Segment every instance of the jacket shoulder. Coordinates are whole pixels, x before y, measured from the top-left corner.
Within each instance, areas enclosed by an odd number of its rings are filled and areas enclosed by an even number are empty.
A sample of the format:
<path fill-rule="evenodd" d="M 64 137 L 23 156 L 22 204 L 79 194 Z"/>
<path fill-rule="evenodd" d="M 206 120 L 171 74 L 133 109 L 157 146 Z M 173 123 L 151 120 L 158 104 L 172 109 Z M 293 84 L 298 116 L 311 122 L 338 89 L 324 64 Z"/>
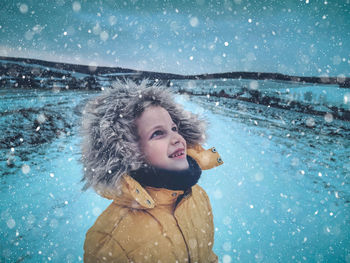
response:
<path fill-rule="evenodd" d="M 184 216 L 184 210 L 182 204 L 187 204 L 185 210 L 190 208 L 193 214 L 195 210 L 199 217 L 205 216 L 209 216 L 212 217 L 212 211 L 209 198 L 207 194 L 204 189 L 197 184 L 191 188 L 191 193 L 188 198 L 185 196 L 184 198 L 177 207 L 175 211 L 183 216 Z M 189 211 L 185 211 L 186 214 Z"/>
<path fill-rule="evenodd" d="M 212 208 L 211 205 L 210 200 L 206 192 L 202 187 L 197 184 L 196 185 L 192 187 L 192 197 L 197 206 L 201 207 L 202 212 L 204 211 L 206 212 L 206 216 L 208 216 L 209 220 L 213 220 Z"/>
<path fill-rule="evenodd" d="M 119 242 L 106 233 L 95 231 L 88 231 L 84 245 L 84 263 L 107 262 L 128 262 L 127 253 L 119 243 Z"/>
<path fill-rule="evenodd" d="M 84 262 L 128 262 L 127 255 L 125 250 L 118 240 L 113 237 L 113 232 L 117 229 L 119 224 L 128 213 L 126 209 L 119 207 L 112 203 L 97 219 L 92 227 L 87 231 L 85 240 L 84 245 Z"/>
<path fill-rule="evenodd" d="M 210 202 L 209 199 L 209 198 L 206 192 L 202 187 L 197 184 L 196 185 L 192 187 L 192 194 L 194 197 L 201 198 L 205 199 L 206 202 Z"/>
<path fill-rule="evenodd" d="M 159 226 L 157 222 L 147 211 L 140 209 L 134 209 L 126 207 L 122 207 L 114 203 L 112 203 L 98 218 L 93 226 L 87 231 L 84 247 L 84 258 L 91 258 L 92 260 L 86 262 L 92 262 L 105 258 L 104 262 L 126 262 L 131 252 L 145 245 L 150 240 L 150 236 L 153 233 L 158 233 Z M 124 260 L 117 261 L 113 260 L 117 258 Z"/>

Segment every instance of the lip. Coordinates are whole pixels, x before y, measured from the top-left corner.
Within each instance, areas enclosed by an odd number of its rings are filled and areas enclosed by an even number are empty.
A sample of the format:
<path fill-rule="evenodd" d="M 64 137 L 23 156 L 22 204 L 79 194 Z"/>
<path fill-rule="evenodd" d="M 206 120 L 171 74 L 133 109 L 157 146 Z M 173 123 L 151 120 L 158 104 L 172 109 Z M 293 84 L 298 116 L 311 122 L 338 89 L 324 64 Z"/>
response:
<path fill-rule="evenodd" d="M 180 148 L 178 149 L 169 155 L 168 157 L 172 159 L 181 159 L 185 157 L 186 156 L 185 151 L 185 149 L 184 148 Z M 179 153 L 177 152 L 182 152 L 185 154 L 175 157 L 169 157 L 176 153 Z"/>

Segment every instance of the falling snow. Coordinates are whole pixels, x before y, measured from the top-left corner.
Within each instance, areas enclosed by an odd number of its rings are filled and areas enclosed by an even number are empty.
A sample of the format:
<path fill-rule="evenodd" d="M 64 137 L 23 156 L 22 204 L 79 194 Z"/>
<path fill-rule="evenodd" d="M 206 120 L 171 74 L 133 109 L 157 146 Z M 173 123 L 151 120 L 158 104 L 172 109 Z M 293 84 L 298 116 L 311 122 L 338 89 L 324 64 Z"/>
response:
<path fill-rule="evenodd" d="M 0 12 L 0 63 L 7 66 L 0 76 L 0 129 L 1 174 L 1 262 L 82 262 L 84 234 L 110 202 L 89 191 L 82 194 L 79 181 L 83 171 L 80 161 L 79 120 L 84 100 L 111 85 L 106 76 L 91 77 L 101 65 L 113 66 L 143 70 L 184 74 L 214 73 L 235 71 L 280 73 L 295 76 L 315 76 L 321 79 L 321 83 L 310 83 L 244 79 L 194 80 L 173 81 L 170 87 L 183 92 L 177 98 L 189 110 L 206 118 L 210 124 L 205 147 L 216 146 L 226 164 L 214 170 L 204 171 L 199 183 L 205 188 L 212 202 L 215 228 L 214 251 L 218 254 L 220 262 L 350 262 L 350 208 L 350 191 L 349 186 L 350 164 L 349 123 L 350 93 L 347 81 L 350 75 L 349 1 L 288 1 L 284 3 L 264 1 L 218 1 L 204 0 L 175 2 L 169 1 L 108 1 L 26 1 L 18 2 L 6 0 Z M 5 60 L 3 56 L 26 57 L 88 65 L 88 73 L 66 72 L 60 69 Z M 72 91 L 82 83 L 96 87 L 96 91 Z M 338 84 L 323 84 L 333 77 Z M 196 248 L 197 243 L 192 240 L 189 245 Z M 9 79 L 9 75 L 16 76 L 16 82 Z M 20 71 L 28 66 L 26 73 Z M 33 75 L 37 82 L 32 82 Z"/>

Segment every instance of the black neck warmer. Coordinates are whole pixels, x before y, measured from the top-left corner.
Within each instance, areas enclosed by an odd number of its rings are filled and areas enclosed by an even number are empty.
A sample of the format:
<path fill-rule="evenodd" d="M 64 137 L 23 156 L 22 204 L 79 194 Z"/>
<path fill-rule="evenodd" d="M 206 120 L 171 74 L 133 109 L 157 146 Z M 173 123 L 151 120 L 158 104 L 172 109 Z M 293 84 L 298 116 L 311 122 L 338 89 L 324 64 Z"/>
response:
<path fill-rule="evenodd" d="M 158 168 L 152 166 L 142 167 L 135 171 L 130 171 L 130 176 L 132 177 L 142 185 L 147 186 L 158 188 L 165 188 L 171 190 L 181 190 L 185 191 L 190 188 L 197 183 L 200 177 L 202 171 L 196 161 L 191 157 L 187 155 L 187 160 L 189 164 L 189 168 L 184 170 L 170 170 Z"/>

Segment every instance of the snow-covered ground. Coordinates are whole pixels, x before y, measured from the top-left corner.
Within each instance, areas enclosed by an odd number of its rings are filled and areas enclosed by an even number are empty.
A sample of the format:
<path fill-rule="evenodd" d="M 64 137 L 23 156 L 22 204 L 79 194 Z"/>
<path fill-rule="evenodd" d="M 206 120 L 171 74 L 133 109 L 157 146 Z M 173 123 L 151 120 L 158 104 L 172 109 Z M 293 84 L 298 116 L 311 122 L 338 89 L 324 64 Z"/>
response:
<path fill-rule="evenodd" d="M 349 262 L 350 228 L 350 193 L 349 182 L 350 168 L 349 131 L 341 135 L 330 135 L 332 132 L 319 132 L 318 127 L 311 129 L 302 127 L 301 123 L 314 119 L 318 126 L 322 126 L 324 119 L 300 115 L 294 112 L 286 112 L 274 109 L 270 111 L 262 107 L 260 115 L 248 109 L 260 107 L 256 105 L 245 105 L 248 110 L 240 111 L 221 108 L 214 100 L 207 102 L 200 99 L 195 101 L 203 108 L 211 123 L 208 146 L 215 145 L 226 164 L 209 173 L 201 182 L 211 198 L 215 217 L 216 234 L 215 249 L 223 262 Z M 339 127 L 345 123 L 336 123 Z M 349 123 L 345 126 L 349 129 Z"/>
<path fill-rule="evenodd" d="M 348 122 L 273 108 L 236 100 L 203 96 L 178 95 L 177 100 L 188 109 L 205 117 L 210 123 L 206 147 L 216 146 L 225 163 L 220 167 L 204 172 L 199 182 L 209 194 L 212 204 L 216 229 L 214 250 L 219 256 L 220 262 L 350 262 L 350 188 L 349 184 L 350 166 L 350 126 Z M 85 100 L 96 92 L 60 91 L 0 90 L 0 127 L 7 132 L 4 125 L 12 125 L 22 137 L 17 138 L 12 147 L 1 147 L 0 176 L 0 199 L 3 204 L 0 209 L 1 245 L 1 262 L 82 262 L 83 246 L 86 231 L 110 202 L 91 191 L 81 192 L 82 167 L 79 161 L 80 156 L 79 113 Z M 37 143 L 31 137 L 40 132 L 51 135 L 45 142 Z M 60 130 L 56 137 L 49 134 L 49 128 Z M 36 125 L 24 125 L 31 118 L 37 119 Z M 47 121 L 53 119 L 57 127 Z M 38 130 L 38 122 L 42 128 Z"/>
<path fill-rule="evenodd" d="M 342 88 L 335 84 L 333 85 L 328 85 L 308 83 L 273 80 L 262 80 L 240 79 L 210 79 L 208 80 L 195 80 L 191 81 L 183 80 L 176 80 L 172 81 L 173 87 L 178 90 L 180 89 L 197 94 L 206 94 L 219 93 L 222 91 L 229 95 L 235 95 L 241 92 L 243 96 L 251 96 L 248 92 L 259 92 L 261 97 L 267 97 L 279 99 L 285 101 L 286 103 L 295 102 L 308 105 L 311 108 L 321 111 L 330 111 L 332 106 L 347 110 L 350 110 L 350 88 Z"/>

